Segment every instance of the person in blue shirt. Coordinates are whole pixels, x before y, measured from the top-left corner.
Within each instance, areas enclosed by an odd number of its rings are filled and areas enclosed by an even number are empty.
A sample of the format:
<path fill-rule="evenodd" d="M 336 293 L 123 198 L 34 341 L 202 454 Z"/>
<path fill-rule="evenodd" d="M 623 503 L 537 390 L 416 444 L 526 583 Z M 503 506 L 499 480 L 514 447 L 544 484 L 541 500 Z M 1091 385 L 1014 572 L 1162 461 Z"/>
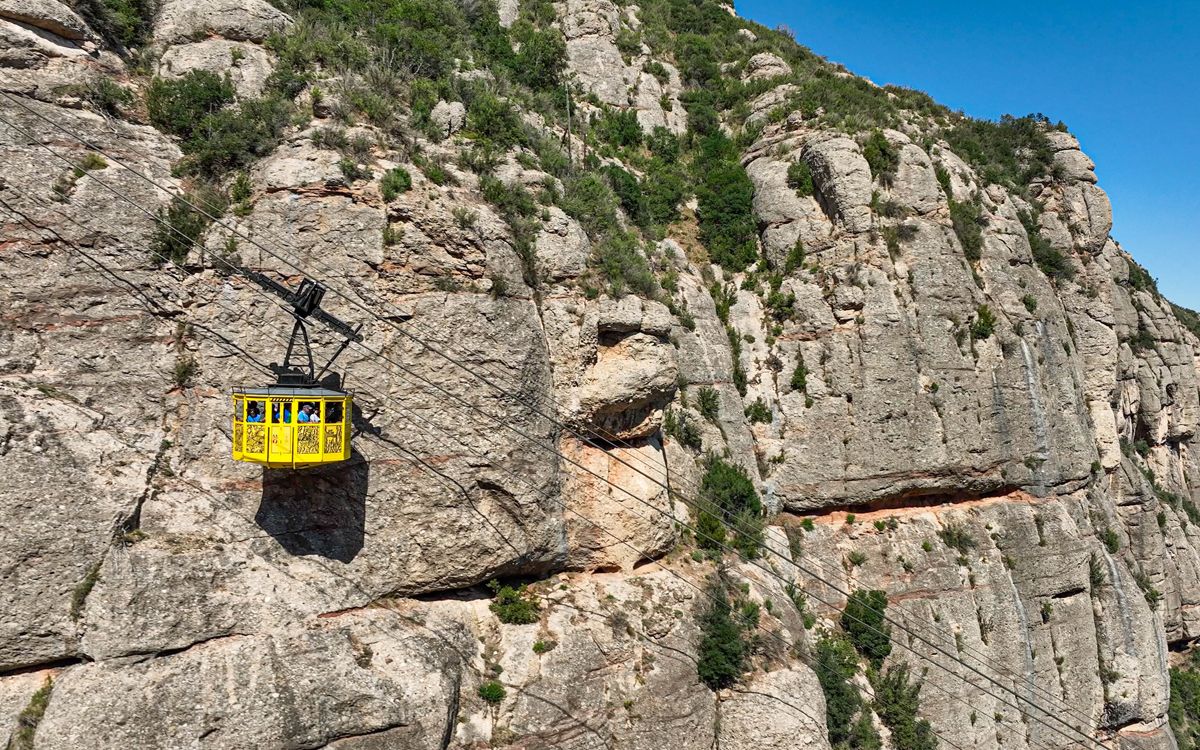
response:
<path fill-rule="evenodd" d="M 264 417 L 257 402 L 249 402 L 247 409 L 247 422 L 256 423 L 260 423 L 264 421 Z"/>
<path fill-rule="evenodd" d="M 302 423 L 316 423 L 320 422 L 319 414 L 315 410 L 312 404 L 306 403 L 301 405 L 298 415 L 298 421 Z"/>

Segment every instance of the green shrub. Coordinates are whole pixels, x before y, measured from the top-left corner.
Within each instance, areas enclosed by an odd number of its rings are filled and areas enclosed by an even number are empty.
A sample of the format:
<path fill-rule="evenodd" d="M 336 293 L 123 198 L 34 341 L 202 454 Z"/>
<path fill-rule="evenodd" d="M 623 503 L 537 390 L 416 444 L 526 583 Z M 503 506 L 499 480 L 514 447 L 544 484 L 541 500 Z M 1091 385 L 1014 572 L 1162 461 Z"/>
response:
<path fill-rule="evenodd" d="M 540 608 L 536 596 L 523 584 L 515 588 L 502 584 L 495 580 L 488 582 L 488 588 L 494 592 L 494 598 L 489 607 L 501 622 L 507 624 L 530 624 L 538 622 L 540 618 Z"/>
<path fill-rule="evenodd" d="M 940 163 L 935 166 L 935 175 L 937 180 L 948 200 L 953 200 L 953 193 L 951 177 L 949 172 Z"/>
<path fill-rule="evenodd" d="M 106 77 L 97 77 L 82 88 L 82 96 L 100 112 L 114 116 L 119 116 L 123 109 L 131 105 L 134 98 L 132 92 Z"/>
<path fill-rule="evenodd" d="M 211 186 L 203 185 L 185 194 L 175 196 L 166 209 L 159 209 L 158 216 L 151 238 L 151 249 L 156 254 L 152 261 L 158 267 L 168 262 L 180 264 L 186 260 L 191 249 L 199 244 L 204 231 L 211 221 L 205 214 L 218 217 L 224 210 L 226 203 L 225 196 Z"/>
<path fill-rule="evenodd" d="M 1050 122 L 1042 115 L 1029 115 L 1022 117 L 1003 115 L 998 122 L 968 118 L 961 118 L 950 128 L 942 133 L 953 152 L 961 157 L 976 170 L 984 182 L 999 184 L 1022 191 L 1033 178 L 1046 174 L 1050 169 L 1054 153 L 1044 131 Z"/>
<path fill-rule="evenodd" d="M 875 675 L 871 682 L 875 695 L 875 710 L 881 720 L 891 731 L 892 744 L 896 750 L 937 750 L 937 737 L 928 721 L 918 717 L 919 699 L 922 681 L 910 683 L 908 665 L 901 664 L 889 667 L 885 673 Z"/>
<path fill-rule="evenodd" d="M 415 160 L 418 164 L 426 178 L 435 184 L 440 186 L 445 185 L 456 185 L 457 181 L 451 172 L 447 170 L 445 160 L 441 158 L 429 159 L 419 158 Z"/>
<path fill-rule="evenodd" d="M 515 29 L 520 48 L 519 52 L 514 56 L 512 68 L 515 79 L 535 90 L 557 89 L 566 66 L 566 45 L 561 33 L 556 29 L 537 30 L 528 25 L 516 25 Z"/>
<path fill-rule="evenodd" d="M 719 513 L 719 520 L 731 525 L 735 535 L 733 544 L 739 552 L 748 558 L 756 557 L 762 545 L 762 505 L 753 484 L 742 467 L 725 461 L 719 457 L 710 455 L 705 462 L 705 473 L 701 481 L 700 496 L 704 509 L 715 515 Z"/>
<path fill-rule="evenodd" d="M 806 162 L 802 160 L 792 161 L 788 168 L 787 175 L 787 185 L 795 190 L 798 196 L 803 197 L 812 196 L 814 193 L 814 186 L 813 179 L 810 168 Z"/>
<path fill-rule="evenodd" d="M 692 422 L 688 413 L 684 411 L 677 412 L 673 409 L 668 409 L 664 417 L 663 426 L 663 431 L 684 446 L 699 451 L 702 447 L 702 439 L 697 428 Z"/>
<path fill-rule="evenodd" d="M 76 621 L 82 616 L 85 603 L 87 598 L 100 578 L 101 563 L 95 563 L 88 571 L 80 582 L 73 588 L 69 613 L 71 618 Z"/>
<path fill-rule="evenodd" d="M 954 231 L 963 248 L 965 257 L 972 263 L 981 260 L 983 244 L 982 229 L 986 222 L 982 215 L 982 207 L 977 198 L 969 202 L 960 202 L 950 199 L 949 204 L 951 218 Z"/>
<path fill-rule="evenodd" d="M 1119 551 L 1120 541 L 1118 534 L 1110 527 L 1107 527 L 1101 531 L 1100 537 L 1102 542 L 1110 554 L 1115 554 Z"/>
<path fill-rule="evenodd" d="M 1150 291 L 1156 296 L 1158 296 L 1157 283 L 1147 270 L 1131 260 L 1127 261 L 1129 285 L 1134 289 L 1141 291 Z"/>
<path fill-rule="evenodd" d="M 1168 712 L 1169 723 L 1180 750 L 1200 750 L 1200 652 L 1192 650 L 1189 658 L 1170 669 L 1170 698 Z"/>
<path fill-rule="evenodd" d="M 724 551 L 728 537 L 724 523 L 719 516 L 702 509 L 697 515 L 696 530 L 697 544 L 702 548 L 718 553 Z"/>
<path fill-rule="evenodd" d="M 1149 351 L 1155 348 L 1156 341 L 1153 335 L 1146 329 L 1142 327 L 1139 320 L 1139 328 L 1130 336 L 1126 340 L 1135 352 Z"/>
<path fill-rule="evenodd" d="M 863 153 L 873 177 L 881 180 L 884 185 L 889 185 L 893 181 L 899 165 L 899 152 L 896 147 L 891 144 L 880 130 L 876 129 L 870 134 L 863 148 Z"/>
<path fill-rule="evenodd" d="M 592 173 L 585 173 L 566 181 L 562 203 L 563 211 L 578 221 L 593 240 L 621 231 L 616 216 L 617 197 L 602 177 Z"/>
<path fill-rule="evenodd" d="M 33 750 L 36 731 L 48 707 L 53 688 L 53 682 L 51 677 L 47 676 L 39 689 L 34 692 L 25 708 L 18 715 L 16 719 L 16 725 L 8 745 L 9 750 Z"/>
<path fill-rule="evenodd" d="M 235 92 L 231 82 L 205 70 L 194 70 L 173 81 L 157 77 L 151 82 L 146 98 L 148 115 L 152 123 L 161 130 L 188 140 L 209 114 L 214 114 L 233 101 Z"/>
<path fill-rule="evenodd" d="M 757 259 L 757 227 L 753 212 L 753 184 L 741 164 L 732 143 L 719 132 L 704 138 L 694 168 L 697 181 L 698 215 L 701 239 L 714 262 L 733 272 L 740 272 Z"/>
<path fill-rule="evenodd" d="M 396 167 L 384 173 L 380 183 L 380 188 L 384 200 L 389 202 L 395 200 L 400 194 L 408 191 L 412 185 L 411 175 L 404 167 Z"/>
<path fill-rule="evenodd" d="M 348 182 L 353 182 L 359 180 L 368 179 L 372 177 L 372 173 L 368 170 L 362 167 L 354 159 L 347 157 L 343 157 L 338 163 L 341 172 Z"/>
<path fill-rule="evenodd" d="M 343 9 L 343 13 L 359 24 L 371 24 L 370 33 L 394 55 L 394 66 L 413 77 L 422 76 L 434 79 L 440 78 L 452 70 L 455 57 L 462 52 L 462 40 L 470 38 L 461 9 L 450 0 L 396 0 L 389 3 L 330 3 L 330 7 Z"/>
<path fill-rule="evenodd" d="M 681 155 L 679 137 L 665 127 L 656 126 L 646 138 L 646 145 L 655 159 L 661 164 L 668 164 L 677 161 Z"/>
<path fill-rule="evenodd" d="M 701 639 L 698 652 L 697 670 L 700 679 L 713 691 L 731 686 L 746 670 L 749 654 L 749 647 L 745 640 L 745 625 L 735 619 L 725 588 L 715 578 L 708 588 L 712 602 L 700 619 Z"/>
<path fill-rule="evenodd" d="M 851 551 L 846 558 L 852 567 L 857 567 L 865 564 L 868 558 L 866 554 L 860 551 Z"/>
<path fill-rule="evenodd" d="M 698 389 L 698 402 L 697 407 L 702 417 L 710 421 L 715 423 L 719 416 L 719 396 L 715 389 L 706 386 Z"/>
<path fill-rule="evenodd" d="M 1172 309 L 1176 318 L 1182 326 L 1192 333 L 1196 337 L 1200 338 L 1200 313 L 1178 305 L 1171 304 Z"/>
<path fill-rule="evenodd" d="M 600 241 L 593 249 L 593 263 L 609 282 L 611 296 L 620 298 L 628 291 L 646 298 L 654 298 L 658 292 L 657 282 L 635 238 L 627 233 L 621 232 Z"/>
<path fill-rule="evenodd" d="M 797 269 L 802 267 L 805 259 L 805 252 L 802 240 L 798 237 L 792 248 L 791 248 L 785 261 L 784 274 L 789 276 Z"/>
<path fill-rule="evenodd" d="M 996 324 L 996 317 L 987 304 L 978 306 L 976 313 L 976 319 L 972 322 L 970 330 L 971 336 L 974 340 L 983 340 L 988 338 L 994 333 Z"/>
<path fill-rule="evenodd" d="M 506 696 L 506 691 L 503 685 L 496 681 L 490 681 L 480 685 L 478 689 L 478 695 L 489 704 L 496 705 L 502 702 Z"/>
<path fill-rule="evenodd" d="M 175 363 L 172 374 L 172 380 L 175 386 L 181 388 L 188 386 L 199 371 L 199 365 L 191 355 L 186 355 L 178 358 Z"/>
<path fill-rule="evenodd" d="M 853 646 L 845 639 L 837 635 L 823 636 L 817 643 L 814 668 L 823 691 L 826 707 L 826 723 L 831 747 L 841 750 L 878 750 L 881 746 L 880 740 L 872 725 L 858 688 L 851 682 L 857 671 L 857 658 Z"/>
<path fill-rule="evenodd" d="M 532 195 L 521 184 L 508 186 L 496 179 L 485 175 L 480 181 L 481 192 L 485 200 L 493 204 L 511 225 L 514 218 L 527 218 L 535 215 L 537 211 L 537 205 Z"/>
<path fill-rule="evenodd" d="M 246 172 L 239 172 L 235 177 L 230 188 L 230 201 L 237 203 L 241 203 L 249 200 L 252 195 L 253 186 L 249 176 Z"/>
<path fill-rule="evenodd" d="M 139 47 L 146 39 L 157 6 L 147 0 L 72 0 L 67 4 L 110 44 L 127 48 Z"/>
<path fill-rule="evenodd" d="M 1037 300 L 1032 294 L 1026 294 L 1022 296 L 1021 300 L 1028 312 L 1033 313 L 1036 311 L 1038 305 Z"/>
<path fill-rule="evenodd" d="M 769 408 L 761 397 L 760 397 L 745 408 L 745 416 L 751 424 L 760 423 L 769 423 L 772 421 L 771 412 Z"/>
<path fill-rule="evenodd" d="M 891 653 L 890 627 L 886 622 L 887 597 L 885 592 L 878 590 L 858 590 L 851 593 L 841 617 L 841 623 L 855 649 L 877 670 L 881 667 L 883 660 Z"/>
<path fill-rule="evenodd" d="M 635 30 L 623 26 L 616 35 L 615 42 L 627 65 L 634 56 L 641 54 L 642 49 L 641 34 Z"/>
<path fill-rule="evenodd" d="M 687 188 L 685 180 L 679 169 L 655 159 L 651 163 L 640 186 L 644 216 L 644 225 L 649 226 L 666 226 L 677 220 L 679 216 L 678 205 L 686 198 Z"/>
<path fill-rule="evenodd" d="M 938 535 L 946 546 L 956 550 L 961 554 L 964 555 L 971 549 L 976 547 L 977 545 L 974 539 L 965 528 L 956 524 L 951 523 L 939 530 Z"/>
<path fill-rule="evenodd" d="M 622 209 L 634 224 L 644 226 L 646 222 L 646 214 L 641 186 L 637 178 L 621 167 L 614 165 L 606 165 L 602 171 L 606 178 Z"/>
<path fill-rule="evenodd" d="M 1066 255 L 1052 246 L 1042 235 L 1036 214 L 1025 211 L 1018 211 L 1018 217 L 1026 231 L 1035 263 L 1046 276 L 1055 281 L 1073 279 L 1075 275 L 1075 270 Z"/>
<path fill-rule="evenodd" d="M 287 124 L 291 109 L 288 103 L 280 99 L 268 97 L 244 102 L 234 108 L 226 108 L 204 117 L 192 131 L 190 137 L 180 145 L 187 156 L 181 165 L 182 171 L 193 174 L 216 176 L 248 166 L 255 160 L 268 154 L 276 147 L 281 132 Z"/>
<path fill-rule="evenodd" d="M 642 143 L 643 132 L 636 118 L 636 110 L 632 109 L 625 110 L 612 110 L 607 112 L 593 124 L 593 131 L 598 138 L 618 148 L 635 147 Z"/>
<path fill-rule="evenodd" d="M 670 80 L 669 72 L 662 63 L 656 60 L 650 60 L 643 65 L 643 71 L 649 73 L 655 77 L 660 83 L 665 84 Z"/>
<path fill-rule="evenodd" d="M 506 149 L 525 143 L 525 128 L 516 109 L 509 103 L 486 91 L 477 91 L 470 101 L 467 116 L 467 129 L 479 140 Z"/>
<path fill-rule="evenodd" d="M 785 294 L 777 288 L 770 290 L 763 304 L 776 324 L 791 319 L 795 314 L 796 297 L 794 292 L 789 292 Z"/>

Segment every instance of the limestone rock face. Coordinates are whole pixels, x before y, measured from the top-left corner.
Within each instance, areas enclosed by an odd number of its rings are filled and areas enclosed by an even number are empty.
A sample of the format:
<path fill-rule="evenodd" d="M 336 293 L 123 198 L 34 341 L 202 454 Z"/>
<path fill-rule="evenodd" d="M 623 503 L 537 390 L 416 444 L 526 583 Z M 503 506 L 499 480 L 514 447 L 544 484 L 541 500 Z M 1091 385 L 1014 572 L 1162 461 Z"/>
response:
<path fill-rule="evenodd" d="M 849 232 L 865 232 L 870 226 L 871 173 L 867 163 L 857 145 L 848 138 L 835 136 L 811 141 L 805 145 L 803 157 L 808 163 L 823 202 L 830 212 Z"/>
<path fill-rule="evenodd" d="M 726 273 L 698 246 L 692 203 L 662 236 L 640 233 L 639 251 L 663 292 L 651 300 L 602 284 L 605 245 L 588 238 L 589 218 L 559 199 L 572 178 L 523 146 L 499 156 L 490 177 L 534 202 L 518 211 L 488 202 L 463 101 L 438 101 L 431 131 L 415 128 L 404 105 L 389 125 L 339 121 L 305 91 L 278 143 L 248 166 L 235 205 L 172 264 L 160 255 L 156 218 L 181 186 L 177 141 L 142 123 L 140 104 L 101 111 L 92 88 L 103 78 L 138 96 L 150 82 L 66 4 L 0 0 L 0 87 L 18 101 L 0 98 L 0 231 L 0 576 L 0 745 L 29 728 L 42 686 L 53 686 L 36 726 L 34 748 L 452 748 L 830 748 L 814 650 L 856 588 L 885 590 L 894 620 L 888 668 L 904 664 L 924 680 L 918 712 L 944 737 L 977 750 L 1039 750 L 1074 746 L 1048 727 L 1048 711 L 1106 743 L 1170 750 L 1167 665 L 1200 637 L 1200 569 L 1195 504 L 1200 501 L 1200 342 L 1112 236 L 1112 207 L 1074 136 L 1047 128 L 1053 165 L 1019 192 L 991 183 L 925 118 L 906 114 L 882 132 L 896 154 L 895 169 L 873 176 L 861 133 L 841 132 L 822 111 L 788 111 L 803 83 L 762 36 L 743 28 L 726 39 L 753 97 L 722 122 L 743 148 L 763 267 Z M 286 343 L 290 314 L 226 264 L 240 264 L 294 287 L 306 275 L 326 283 L 325 310 L 365 327 L 333 368 L 355 396 L 353 455 L 344 465 L 293 473 L 231 462 L 230 388 L 265 384 Z M 595 0 L 554 3 L 584 112 L 631 108 L 643 130 L 687 131 L 682 72 L 654 52 L 655 9 Z M 148 46 L 163 78 L 201 69 L 229 75 L 243 101 L 261 95 L 275 61 L 261 42 L 293 21 L 260 0 L 167 1 L 159 10 Z M 711 560 L 693 532 L 708 454 L 741 466 L 768 510 L 759 558 Z M 745 620 L 757 619 L 744 675 L 717 691 L 700 681 L 701 625 L 718 580 Z M 505 625 L 490 607 L 489 580 L 531 581 L 535 622 Z M 528 126 L 571 149 L 572 165 L 621 160 L 556 130 L 547 115 L 521 111 Z M 951 201 L 979 208 L 979 246 L 965 247 L 951 219 Z M 461 60 L 460 79 L 498 87 L 493 73 Z M 408 190 L 384 192 L 380 177 L 402 167 L 412 178 Z M 789 184 L 789 167 L 802 161 L 813 175 L 813 193 Z M 314 325 L 315 349 L 328 355 L 341 340 Z M 501 23 L 515 24 L 520 3 L 502 2 Z M 1062 254 L 1059 269 L 1046 267 L 1045 244 Z M 336 99 L 342 72 L 320 85 Z M 95 155 L 53 125 L 86 138 Z"/>
<path fill-rule="evenodd" d="M 626 65 L 614 40 L 621 24 L 621 17 L 618 7 L 610 0 L 567 0 L 561 26 L 566 40 L 569 66 L 584 87 L 605 103 L 623 107 L 629 104 L 629 85 L 625 79 Z"/>
<path fill-rule="evenodd" d="M 45 31 L 67 40 L 78 42 L 89 41 L 93 43 L 99 41 L 98 37 L 82 18 L 67 6 L 55 0 L 3 0 L 0 4 L 0 18 L 10 23 L 14 22 Z"/>
<path fill-rule="evenodd" d="M 272 70 L 272 63 L 267 52 L 259 46 L 250 43 L 217 39 L 173 46 L 166 51 L 160 61 L 159 75 L 167 79 L 178 78 L 193 70 L 203 70 L 222 76 L 228 74 L 235 87 L 238 96 L 242 98 L 256 98 L 262 94 L 264 85 Z"/>
<path fill-rule="evenodd" d="M 671 316 L 661 303 L 627 296 L 617 301 L 606 297 L 582 307 L 576 303 L 556 304 L 544 309 L 546 325 L 553 338 L 556 383 L 559 393 L 569 396 L 558 408 L 572 423 L 587 431 L 595 430 L 604 439 L 634 440 L 647 438 L 658 431 L 663 407 L 673 398 L 676 389 L 677 371 L 673 349 L 667 341 L 672 325 Z"/>
<path fill-rule="evenodd" d="M 284 29 L 291 24 L 291 19 L 264 0 L 203 0 L 196 2 L 189 0 L 167 0 L 160 8 L 154 26 L 154 39 L 158 44 L 171 45 L 199 41 L 211 35 L 233 41 L 262 42 L 273 33 Z"/>
<path fill-rule="evenodd" d="M 231 637 L 205 642 L 182 652 L 136 664 L 99 663 L 67 671 L 55 680 L 56 699 L 39 724 L 39 735 L 60 747 L 97 748 L 122 747 L 171 748 L 195 743 L 199 736 L 204 747 L 249 747 L 320 746 L 368 734 L 408 748 L 439 748 L 453 728 L 447 707 L 455 701 L 463 679 L 464 656 L 474 649 L 462 624 L 451 622 L 409 623 L 387 613 L 368 611 L 313 622 L 294 633 Z M 214 701 L 230 708 L 217 714 L 209 710 Z"/>

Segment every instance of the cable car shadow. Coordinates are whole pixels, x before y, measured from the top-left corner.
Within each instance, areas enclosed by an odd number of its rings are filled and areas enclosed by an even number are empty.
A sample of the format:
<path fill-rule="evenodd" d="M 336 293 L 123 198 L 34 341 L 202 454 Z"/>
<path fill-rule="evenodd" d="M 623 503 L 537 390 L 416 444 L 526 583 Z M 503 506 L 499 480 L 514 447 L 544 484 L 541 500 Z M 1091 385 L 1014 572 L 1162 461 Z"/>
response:
<path fill-rule="evenodd" d="M 352 562 L 364 546 L 366 503 L 369 477 L 369 462 L 353 448 L 350 460 L 338 465 L 308 469 L 301 471 L 264 469 L 261 502 L 254 519 L 257 525 L 270 535 L 289 553 L 298 556 L 313 555 L 346 563 Z"/>

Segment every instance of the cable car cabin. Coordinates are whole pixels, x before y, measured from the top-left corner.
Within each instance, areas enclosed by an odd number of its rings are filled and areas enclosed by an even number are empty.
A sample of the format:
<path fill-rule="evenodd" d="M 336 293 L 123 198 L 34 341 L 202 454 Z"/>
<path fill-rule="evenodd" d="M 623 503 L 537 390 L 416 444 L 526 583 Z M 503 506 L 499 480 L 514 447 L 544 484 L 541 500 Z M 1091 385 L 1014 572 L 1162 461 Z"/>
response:
<path fill-rule="evenodd" d="M 234 460 L 259 464 L 272 468 L 289 468 L 296 469 L 327 465 L 347 460 L 350 454 L 350 420 L 352 409 L 352 394 L 320 387 L 298 387 L 274 385 L 261 388 L 236 388 L 233 394 L 233 429 L 232 456 Z"/>

